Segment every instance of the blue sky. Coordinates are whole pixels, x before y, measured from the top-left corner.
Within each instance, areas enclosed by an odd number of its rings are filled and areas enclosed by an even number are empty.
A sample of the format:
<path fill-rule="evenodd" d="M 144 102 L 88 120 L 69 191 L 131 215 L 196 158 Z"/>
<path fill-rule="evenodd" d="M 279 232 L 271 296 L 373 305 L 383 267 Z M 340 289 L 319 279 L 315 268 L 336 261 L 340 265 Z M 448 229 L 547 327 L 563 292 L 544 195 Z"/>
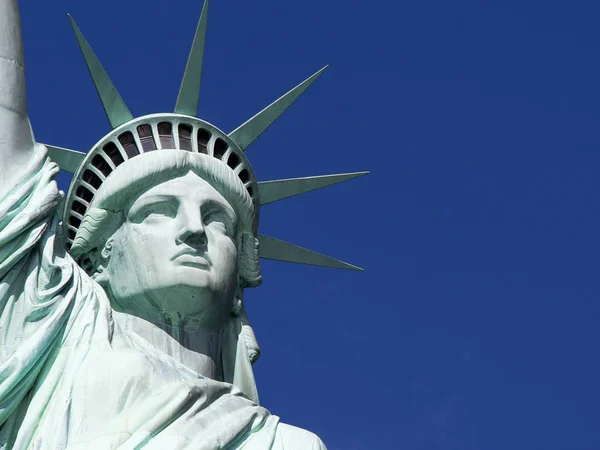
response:
<path fill-rule="evenodd" d="M 199 116 L 228 132 L 327 63 L 332 67 L 247 152 L 260 180 L 366 170 L 372 175 L 263 208 L 260 231 L 365 267 L 364 274 L 266 261 L 263 265 L 264 284 L 246 295 L 248 310 L 264 354 L 255 367 L 262 403 L 286 422 L 317 432 L 332 450 L 410 449 L 415 450 L 590 450 L 600 448 L 600 370 L 598 346 L 600 342 L 600 208 L 597 199 L 600 188 L 600 35 L 598 2 L 430 0 L 372 1 L 306 0 L 302 2 L 212 0 Z M 109 129 L 65 14 L 71 12 L 134 114 L 172 111 L 201 6 L 200 0 L 105 0 L 101 2 L 21 0 L 31 117 L 38 141 L 88 151 Z M 61 187 L 67 190 L 68 178 L 60 176 Z"/>

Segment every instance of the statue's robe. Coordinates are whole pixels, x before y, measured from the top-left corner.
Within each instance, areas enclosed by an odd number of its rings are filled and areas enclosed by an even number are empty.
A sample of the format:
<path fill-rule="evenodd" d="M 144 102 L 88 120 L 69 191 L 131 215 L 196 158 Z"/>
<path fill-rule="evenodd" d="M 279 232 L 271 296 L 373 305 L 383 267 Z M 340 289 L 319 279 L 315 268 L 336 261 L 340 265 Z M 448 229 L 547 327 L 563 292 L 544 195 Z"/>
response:
<path fill-rule="evenodd" d="M 64 249 L 56 212 L 61 198 L 53 179 L 59 169 L 47 159 L 44 149 L 40 147 L 29 167 L 24 169 L 20 180 L 0 201 L 0 449 L 88 450 L 123 449 L 236 449 L 287 450 L 326 449 L 319 438 L 309 432 L 280 423 L 278 418 L 248 399 L 234 385 L 204 378 L 153 347 L 137 335 L 125 332 L 112 320 L 110 303 L 103 289 L 82 270 Z"/>

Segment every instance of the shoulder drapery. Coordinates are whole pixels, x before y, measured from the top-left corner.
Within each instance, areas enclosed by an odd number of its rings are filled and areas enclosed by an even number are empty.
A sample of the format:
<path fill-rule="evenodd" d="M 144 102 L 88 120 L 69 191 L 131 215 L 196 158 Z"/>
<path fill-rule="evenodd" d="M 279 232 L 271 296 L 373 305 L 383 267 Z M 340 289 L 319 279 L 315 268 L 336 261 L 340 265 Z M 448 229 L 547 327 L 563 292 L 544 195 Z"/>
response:
<path fill-rule="evenodd" d="M 0 199 L 0 424 L 4 424 L 31 390 L 53 349 L 60 345 L 73 305 L 74 295 L 73 270 L 63 252 L 54 252 L 63 245 L 56 245 L 58 225 L 55 210 L 61 198 L 53 178 L 58 171 L 58 167 L 47 159 L 45 149 L 40 147 L 29 165 L 23 172 L 17 184 Z"/>

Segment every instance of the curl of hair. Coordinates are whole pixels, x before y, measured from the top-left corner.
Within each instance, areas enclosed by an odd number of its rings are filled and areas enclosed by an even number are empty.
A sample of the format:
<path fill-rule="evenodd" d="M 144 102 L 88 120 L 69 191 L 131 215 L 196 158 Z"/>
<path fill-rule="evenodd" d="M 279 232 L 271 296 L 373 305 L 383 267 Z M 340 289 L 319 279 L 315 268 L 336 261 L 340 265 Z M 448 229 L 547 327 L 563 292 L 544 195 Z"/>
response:
<path fill-rule="evenodd" d="M 240 241 L 239 260 L 238 264 L 239 276 L 242 286 L 240 287 L 256 287 L 262 283 L 262 277 L 260 269 L 259 246 L 259 241 L 252 233 L 242 232 Z"/>
<path fill-rule="evenodd" d="M 260 357 L 261 351 L 254 332 L 242 303 L 242 307 L 240 313 L 240 317 L 242 324 L 242 332 L 248 351 L 249 360 L 252 364 L 256 362 Z"/>
<path fill-rule="evenodd" d="M 98 266 L 106 259 L 106 255 L 103 255 L 103 250 L 106 243 L 110 238 L 118 229 L 123 221 L 123 215 L 122 211 L 113 211 L 97 208 L 90 208 L 86 213 L 79 228 L 71 249 L 71 254 L 80 266 L 91 276 L 95 274 L 98 270 Z"/>

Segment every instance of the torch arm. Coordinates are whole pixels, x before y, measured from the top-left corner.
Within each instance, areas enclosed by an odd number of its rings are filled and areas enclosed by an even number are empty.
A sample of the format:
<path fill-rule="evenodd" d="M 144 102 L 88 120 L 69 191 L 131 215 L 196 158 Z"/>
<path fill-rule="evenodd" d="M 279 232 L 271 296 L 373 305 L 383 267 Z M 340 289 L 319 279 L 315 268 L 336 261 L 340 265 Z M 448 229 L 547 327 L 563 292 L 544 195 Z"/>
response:
<path fill-rule="evenodd" d="M 19 173 L 30 161 L 33 155 L 34 147 L 34 139 L 27 112 L 27 101 L 25 80 L 24 59 L 21 31 L 21 24 L 17 0 L 0 0 L 0 195 L 8 189 Z"/>

